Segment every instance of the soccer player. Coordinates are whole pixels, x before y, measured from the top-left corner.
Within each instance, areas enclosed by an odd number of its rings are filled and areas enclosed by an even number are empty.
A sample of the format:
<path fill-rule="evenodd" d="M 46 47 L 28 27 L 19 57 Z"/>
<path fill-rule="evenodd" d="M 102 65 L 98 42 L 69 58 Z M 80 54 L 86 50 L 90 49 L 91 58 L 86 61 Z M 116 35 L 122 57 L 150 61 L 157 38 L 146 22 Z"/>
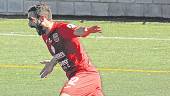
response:
<path fill-rule="evenodd" d="M 85 37 L 92 33 L 96 33 L 101 31 L 101 29 L 99 26 L 83 27 L 79 27 L 75 25 L 62 22 L 56 22 L 52 21 L 52 14 L 50 8 L 45 4 L 37 4 L 39 5 L 32 6 L 28 11 L 29 26 L 36 29 L 38 33 L 43 39 L 48 49 L 52 56 L 52 59 L 48 61 L 47 60 L 40 62 L 45 65 L 41 72 L 40 73 L 40 77 L 42 78 L 46 78 L 48 74 L 50 74 L 53 70 L 54 66 L 58 63 L 66 73 L 67 78 L 68 76 L 68 81 L 64 86 L 61 91 L 60 96 L 103 96 L 101 85 L 101 82 L 99 74 L 96 70 L 96 69 L 92 64 L 89 58 L 85 52 L 80 42 L 78 37 Z"/>

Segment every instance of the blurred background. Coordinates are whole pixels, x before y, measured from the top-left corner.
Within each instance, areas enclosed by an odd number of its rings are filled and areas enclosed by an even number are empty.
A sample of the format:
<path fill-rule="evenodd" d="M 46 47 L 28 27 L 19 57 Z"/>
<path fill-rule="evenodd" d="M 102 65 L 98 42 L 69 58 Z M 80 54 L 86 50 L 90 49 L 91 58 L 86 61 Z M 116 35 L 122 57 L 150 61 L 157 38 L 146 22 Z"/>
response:
<path fill-rule="evenodd" d="M 7 15 L 24 15 L 27 13 L 27 9 L 32 5 L 34 5 L 40 1 L 42 2 L 46 2 L 51 8 L 54 15 L 64 15 L 83 16 L 126 16 L 145 17 L 157 17 L 170 18 L 170 0 L 0 0 L 0 14 Z"/>

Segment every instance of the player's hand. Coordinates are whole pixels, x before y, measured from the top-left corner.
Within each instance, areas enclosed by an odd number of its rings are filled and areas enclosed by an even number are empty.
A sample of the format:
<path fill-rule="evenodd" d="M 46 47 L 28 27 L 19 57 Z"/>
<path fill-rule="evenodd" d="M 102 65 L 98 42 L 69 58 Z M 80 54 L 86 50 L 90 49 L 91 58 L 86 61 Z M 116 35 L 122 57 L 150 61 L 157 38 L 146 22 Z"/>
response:
<path fill-rule="evenodd" d="M 41 72 L 40 73 L 40 77 L 42 78 L 46 78 L 48 74 L 50 74 L 52 72 L 55 65 L 56 64 L 53 64 L 49 61 L 51 60 L 46 60 L 39 63 L 44 64 L 45 64 L 45 65 Z"/>
<path fill-rule="evenodd" d="M 87 27 L 89 28 L 87 29 L 89 32 L 90 33 L 98 33 L 96 32 L 101 33 L 101 27 L 100 27 L 96 25 L 96 26 Z"/>

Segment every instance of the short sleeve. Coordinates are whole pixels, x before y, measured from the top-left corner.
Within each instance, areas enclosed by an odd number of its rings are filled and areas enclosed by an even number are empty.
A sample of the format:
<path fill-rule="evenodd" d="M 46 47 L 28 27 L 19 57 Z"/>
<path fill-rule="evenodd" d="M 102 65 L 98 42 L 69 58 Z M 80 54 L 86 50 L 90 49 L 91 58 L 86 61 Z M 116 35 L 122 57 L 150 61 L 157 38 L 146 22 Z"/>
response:
<path fill-rule="evenodd" d="M 69 39 L 77 37 L 74 33 L 75 29 L 76 31 L 77 26 L 73 24 L 62 23 L 59 29 L 60 33 L 65 39 Z"/>

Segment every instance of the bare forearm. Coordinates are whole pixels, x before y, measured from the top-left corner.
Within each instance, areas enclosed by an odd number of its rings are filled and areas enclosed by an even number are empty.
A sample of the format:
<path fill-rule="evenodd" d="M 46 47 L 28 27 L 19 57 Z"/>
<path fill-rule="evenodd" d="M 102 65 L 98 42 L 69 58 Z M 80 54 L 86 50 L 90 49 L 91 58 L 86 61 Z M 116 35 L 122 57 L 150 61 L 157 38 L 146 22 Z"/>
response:
<path fill-rule="evenodd" d="M 51 64 L 55 66 L 57 64 L 57 60 L 54 56 L 50 61 L 50 65 Z"/>
<path fill-rule="evenodd" d="M 96 33 L 101 31 L 100 27 L 96 26 L 91 26 L 93 27 L 79 27 L 75 30 L 74 34 L 81 37 L 85 37 L 92 33 Z"/>

